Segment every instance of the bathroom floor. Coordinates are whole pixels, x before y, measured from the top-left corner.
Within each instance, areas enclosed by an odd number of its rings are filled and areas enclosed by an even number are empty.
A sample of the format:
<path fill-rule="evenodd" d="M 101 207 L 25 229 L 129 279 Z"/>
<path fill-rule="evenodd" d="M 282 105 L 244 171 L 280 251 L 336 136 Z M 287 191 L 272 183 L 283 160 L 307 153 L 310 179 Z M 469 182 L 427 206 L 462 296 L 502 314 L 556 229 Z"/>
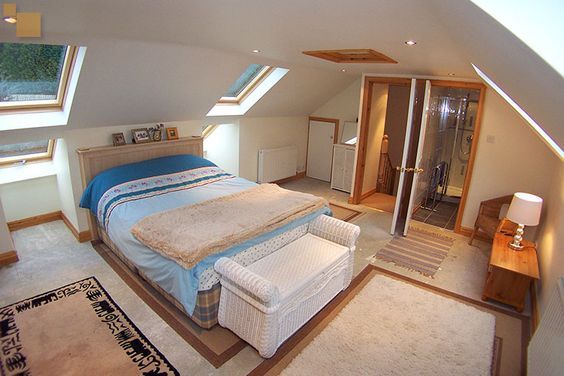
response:
<path fill-rule="evenodd" d="M 450 230 L 454 229 L 459 204 L 445 201 L 438 202 L 433 210 L 430 210 L 419 208 L 413 216 L 412 219 L 417 221 Z"/>

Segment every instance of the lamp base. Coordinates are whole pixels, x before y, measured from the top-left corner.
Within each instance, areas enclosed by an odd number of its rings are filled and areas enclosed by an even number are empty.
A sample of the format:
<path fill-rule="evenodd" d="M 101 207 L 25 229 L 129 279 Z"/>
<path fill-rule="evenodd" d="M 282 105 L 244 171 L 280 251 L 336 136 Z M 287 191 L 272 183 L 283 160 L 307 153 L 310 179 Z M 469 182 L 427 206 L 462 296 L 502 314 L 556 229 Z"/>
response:
<path fill-rule="evenodd" d="M 508 243 L 508 247 L 516 251 L 521 251 L 525 248 L 524 247 L 519 241 L 519 243 L 515 243 L 515 240 L 513 240 Z"/>
<path fill-rule="evenodd" d="M 513 249 L 514 250 L 519 251 L 523 250 L 524 246 L 521 244 L 523 232 L 524 232 L 524 225 L 522 224 L 518 224 L 518 228 L 516 230 L 514 237 L 511 242 L 508 243 L 509 248 Z"/>

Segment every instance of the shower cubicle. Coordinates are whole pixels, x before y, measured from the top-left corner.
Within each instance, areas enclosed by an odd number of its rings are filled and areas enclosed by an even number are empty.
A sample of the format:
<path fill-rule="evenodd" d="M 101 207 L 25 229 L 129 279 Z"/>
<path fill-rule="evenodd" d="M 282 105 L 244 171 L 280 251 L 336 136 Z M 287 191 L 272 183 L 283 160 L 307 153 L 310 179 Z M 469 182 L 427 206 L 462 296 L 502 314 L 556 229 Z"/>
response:
<path fill-rule="evenodd" d="M 455 216 L 462 193 L 474 135 L 475 124 L 478 106 L 479 90 L 447 87 L 432 87 L 428 115 L 428 132 L 424 149 L 427 172 L 424 176 L 429 180 L 425 182 L 427 193 L 420 207 L 430 212 L 437 211 L 438 204 L 443 202 L 442 211 L 446 211 L 449 205 L 449 216 Z M 419 216 L 427 218 L 429 214 L 419 213 Z"/>

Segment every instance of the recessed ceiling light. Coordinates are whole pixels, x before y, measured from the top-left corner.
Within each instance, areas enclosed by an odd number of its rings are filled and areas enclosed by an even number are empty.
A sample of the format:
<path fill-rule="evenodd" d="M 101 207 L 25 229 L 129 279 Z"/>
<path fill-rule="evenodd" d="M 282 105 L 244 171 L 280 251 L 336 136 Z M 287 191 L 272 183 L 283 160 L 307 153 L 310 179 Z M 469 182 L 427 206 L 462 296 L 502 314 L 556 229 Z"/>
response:
<path fill-rule="evenodd" d="M 258 54 L 256 53 L 261 53 L 261 50 L 257 49 L 253 49 L 252 52 L 253 53 Z"/>
<path fill-rule="evenodd" d="M 346 72 L 346 70 L 347 69 L 343 68 L 342 67 L 341 72 Z"/>
<path fill-rule="evenodd" d="M 413 40 L 407 40 L 409 41 L 405 41 L 405 44 L 409 46 L 412 46 L 416 44 L 417 42 Z"/>
<path fill-rule="evenodd" d="M 13 24 L 17 22 L 17 19 L 15 17 L 7 16 L 9 17 L 4 17 L 3 20 L 9 23 Z"/>

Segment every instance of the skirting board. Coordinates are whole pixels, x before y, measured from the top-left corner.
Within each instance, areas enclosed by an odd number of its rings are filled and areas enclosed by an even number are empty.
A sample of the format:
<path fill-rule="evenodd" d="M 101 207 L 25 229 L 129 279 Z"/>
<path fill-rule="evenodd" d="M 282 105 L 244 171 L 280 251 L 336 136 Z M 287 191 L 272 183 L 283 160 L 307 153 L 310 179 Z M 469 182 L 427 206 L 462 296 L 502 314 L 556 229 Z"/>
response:
<path fill-rule="evenodd" d="M 297 180 L 301 178 L 305 177 L 306 172 L 304 171 L 296 173 L 296 175 L 292 176 L 272 182 L 272 183 L 277 184 L 282 184 L 290 181 Z"/>
<path fill-rule="evenodd" d="M 91 235 L 89 230 L 85 231 L 79 232 L 65 215 L 62 211 L 53 212 L 44 214 L 19 220 L 9 222 L 7 223 L 9 231 L 14 231 L 33 226 L 58 220 L 62 220 L 77 240 L 82 243 L 91 240 Z"/>
<path fill-rule="evenodd" d="M 360 199 L 361 201 L 368 197 L 377 192 L 377 189 L 375 188 L 361 195 Z"/>
<path fill-rule="evenodd" d="M 8 265 L 16 262 L 20 260 L 19 259 L 16 251 L 10 251 L 6 252 L 0 253 L 0 267 Z"/>

